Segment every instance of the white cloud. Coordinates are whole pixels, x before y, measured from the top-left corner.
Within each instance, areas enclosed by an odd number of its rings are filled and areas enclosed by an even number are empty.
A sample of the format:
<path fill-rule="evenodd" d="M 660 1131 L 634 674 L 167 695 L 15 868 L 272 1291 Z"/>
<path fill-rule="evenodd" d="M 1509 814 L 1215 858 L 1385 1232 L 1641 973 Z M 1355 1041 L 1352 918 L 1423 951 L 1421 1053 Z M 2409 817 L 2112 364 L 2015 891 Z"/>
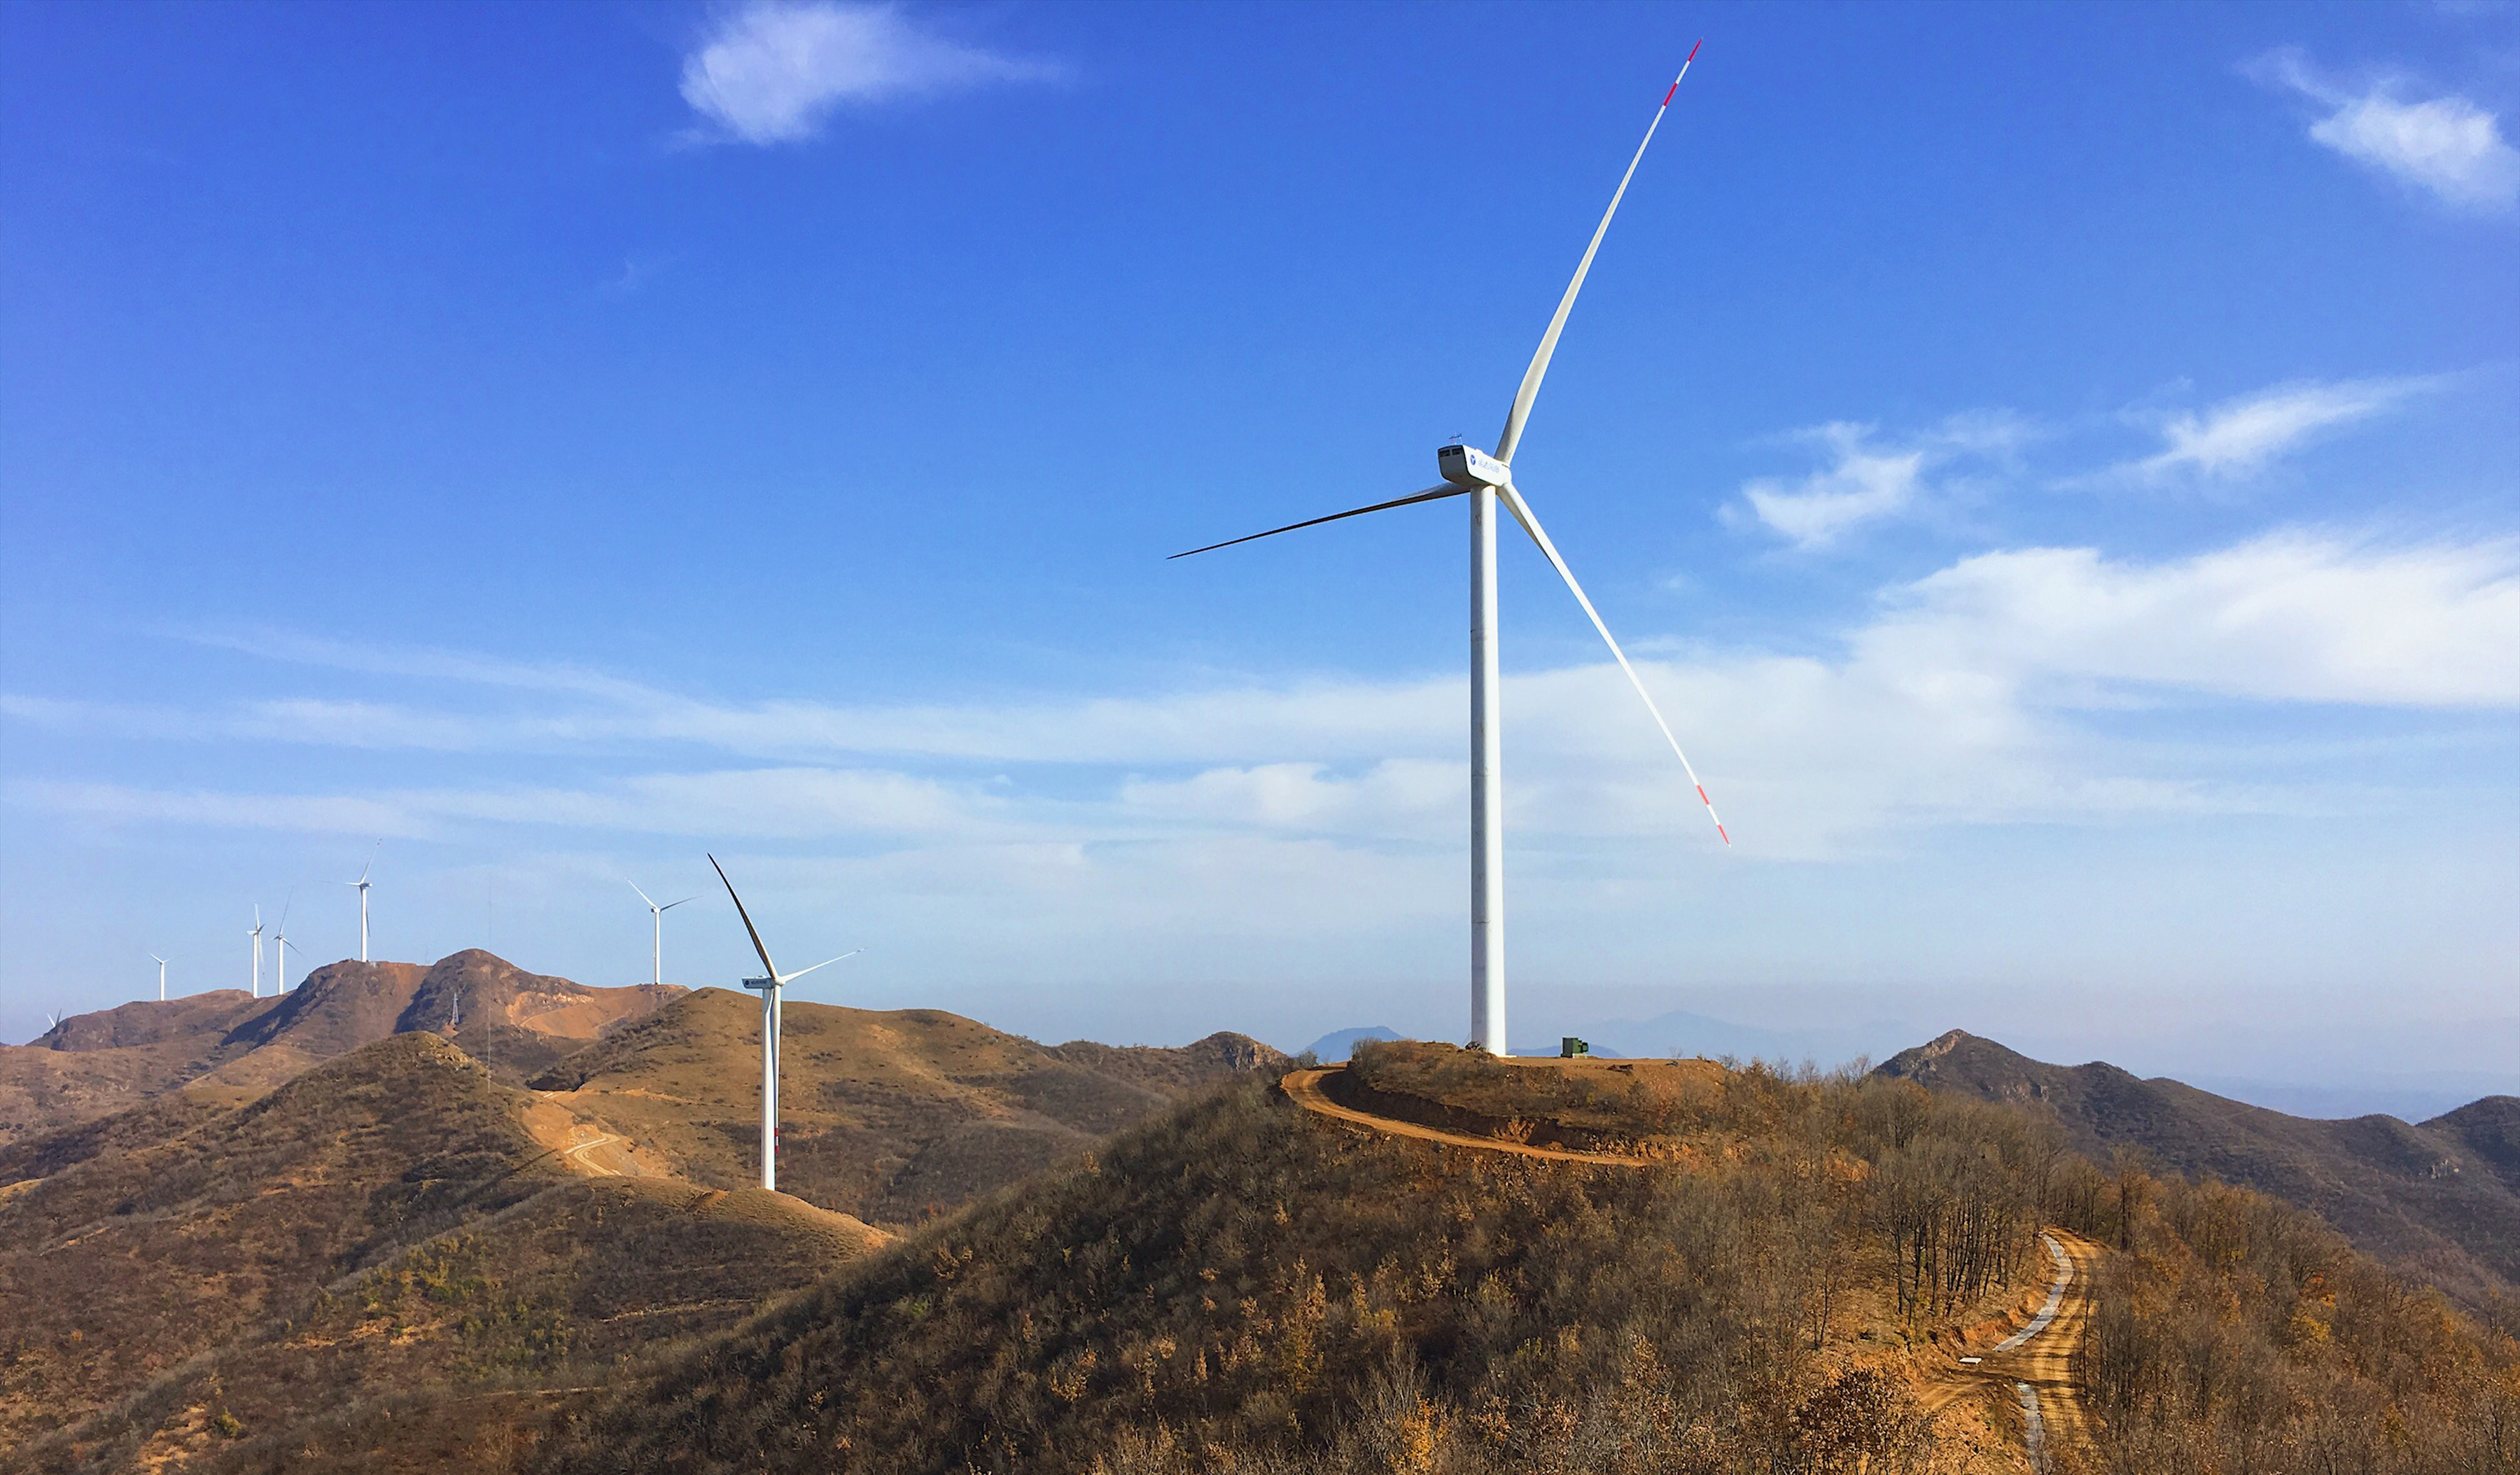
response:
<path fill-rule="evenodd" d="M 1757 478 L 1743 484 L 1745 512 L 1728 506 L 1723 514 L 1732 523 L 1756 521 L 1805 549 L 1824 549 L 1865 524 L 1918 513 L 1932 494 L 1950 492 L 1950 485 L 1928 486 L 1925 471 L 1965 460 L 2001 462 L 2009 458 L 2038 433 L 2021 418 L 2004 412 L 1974 412 L 1957 416 L 1894 448 L 1875 444 L 1875 426 L 1839 421 L 1798 432 L 1791 438 L 1824 448 L 1832 464 L 1798 480 Z"/>
<path fill-rule="evenodd" d="M 763 146 L 812 138 L 834 109 L 846 103 L 870 103 L 998 80 L 1040 79 L 1058 74 L 1050 64 L 992 53 L 929 35 L 913 24 L 896 5 L 842 3 L 838 0 L 752 0 L 721 14 L 704 43 L 685 60 L 680 91 L 689 105 L 730 138 Z"/>
<path fill-rule="evenodd" d="M 2402 100 L 2403 85 L 2386 79 L 2358 92 L 2346 89 L 2318 71 L 2298 50 L 2285 50 L 2262 59 L 2250 68 L 2258 76 L 2289 87 L 2332 110 L 2310 128 L 2310 138 L 2349 158 L 2426 191 L 2452 208 L 2475 211 L 2505 211 L 2520 203 L 2520 156 L 2501 137 L 2498 115 L 2455 94 L 2415 101 Z"/>
<path fill-rule="evenodd" d="M 2520 545 L 2509 541 L 2397 547 L 2298 530 L 2171 561 L 2113 560 L 2089 548 L 2033 548 L 1980 555 L 1882 593 L 1879 610 L 1828 657 L 1732 652 L 1639 662 L 1750 856 L 1829 856 L 1921 826 L 2096 820 L 2316 807 L 2329 798 L 2282 788 L 2257 753 L 2244 763 L 2182 730 L 2170 749 L 2088 721 L 2176 693 L 2248 702 L 2507 711 L 2520 708 Z M 1085 872 L 1164 846 L 1178 866 L 1238 837 L 1423 856 L 1459 841 L 1465 690 L 1460 678 L 1238 688 L 1115 699 L 897 709 L 781 702 L 718 707 L 581 673 L 574 690 L 602 690 L 620 705 L 564 721 L 515 716 L 500 731 L 540 752 L 566 746 L 630 755 L 643 771 L 573 786 L 457 786 L 331 796 L 220 794 L 21 779 L 6 791 L 16 806 L 113 822 L 446 836 L 487 825 L 834 844 L 879 854 L 1021 852 L 1025 875 L 1067 846 Z M 1508 681 L 1509 831 L 1570 854 L 1634 844 L 1676 858 L 1712 841 L 1692 795 L 1614 666 L 1513 674 Z M 12 722 L 72 728 L 133 715 L 12 697 Z M 674 753 L 803 753 L 780 766 L 675 766 Z M 217 725 L 143 711 L 132 731 L 171 740 Z M 338 653 L 343 664 L 464 669 L 463 659 Z M 300 735 L 364 744 L 381 714 Z M 975 756 L 1049 769 L 950 777 Z M 422 711 L 424 731 L 441 733 L 466 719 Z M 479 676 L 500 683 L 514 671 L 490 662 Z"/>
<path fill-rule="evenodd" d="M 2402 379 L 2282 384 L 2227 400 L 2203 412 L 2175 415 L 2163 426 L 2166 449 L 2135 465 L 2134 470 L 2154 479 L 2187 471 L 2218 479 L 2238 478 L 2260 470 L 2272 459 L 2299 446 L 2321 430 L 2372 417 L 2430 384 L 2430 380 Z"/>
<path fill-rule="evenodd" d="M 1757 519 L 1803 548 L 1825 548 L 1854 527 L 1906 511 L 1916 498 L 1924 457 L 1923 451 L 1882 452 L 1866 448 L 1871 427 L 1836 422 L 1811 433 L 1834 452 L 1835 464 L 1792 483 L 1769 477 L 1746 482 L 1742 492 Z"/>
<path fill-rule="evenodd" d="M 1857 661 L 1925 680 L 1958 677 L 2054 689 L 2074 679 L 2180 689 L 2220 697 L 2426 708 L 2520 707 L 2520 544 L 2506 542 L 2384 549 L 2324 535 L 2289 531 L 2191 559 L 2161 563 L 2111 562 L 2091 549 L 2033 549 L 1977 556 L 1888 595 L 1888 615 L 1856 638 Z"/>

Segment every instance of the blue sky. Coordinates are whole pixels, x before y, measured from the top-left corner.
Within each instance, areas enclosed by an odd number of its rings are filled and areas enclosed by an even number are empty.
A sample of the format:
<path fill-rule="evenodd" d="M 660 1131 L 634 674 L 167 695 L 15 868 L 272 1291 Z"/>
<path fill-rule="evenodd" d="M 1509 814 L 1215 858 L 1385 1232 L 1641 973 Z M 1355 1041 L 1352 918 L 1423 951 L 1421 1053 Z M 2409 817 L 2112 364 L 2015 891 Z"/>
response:
<path fill-rule="evenodd" d="M 252 907 L 292 907 L 292 971 L 356 951 L 349 878 L 377 844 L 377 953 L 422 961 L 485 941 L 530 967 L 605 984 L 647 976 L 647 915 L 625 884 L 698 893 L 714 849 L 796 957 L 868 947 L 810 997 L 952 1007 L 1040 1036 L 1169 1041 L 1235 1027 L 1288 1045 L 1363 1022 L 1451 1038 L 1465 1031 L 1464 517 L 1445 502 L 1173 563 L 1165 553 L 1427 486 L 1441 441 L 1491 443 L 1532 345 L 1678 59 L 1707 38 L 1595 267 L 1516 461 L 1518 479 L 1688 742 L 1738 843 L 1722 848 L 1576 606 L 1526 545 L 1504 556 L 1509 938 L 1516 1044 L 1676 1009 L 1894 1049 L 1956 1023 L 2048 1056 L 2266 1081 L 2449 1072 L 2520 1089 L 2520 16 L 2508 7 L 893 7 L 747 5 L 9 7 L 0 38 L 0 1039 L 155 988 L 147 952 L 174 952 L 177 988 L 241 984 Z M 711 900 L 668 917 L 668 979 L 730 982 L 744 963 L 731 910 Z"/>

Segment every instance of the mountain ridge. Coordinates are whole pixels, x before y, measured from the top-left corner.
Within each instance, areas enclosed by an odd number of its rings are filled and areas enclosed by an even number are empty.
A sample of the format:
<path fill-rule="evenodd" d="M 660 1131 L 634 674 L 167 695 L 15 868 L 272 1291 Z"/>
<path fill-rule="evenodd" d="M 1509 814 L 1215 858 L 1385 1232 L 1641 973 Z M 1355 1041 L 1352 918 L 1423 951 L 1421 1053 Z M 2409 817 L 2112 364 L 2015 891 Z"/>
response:
<path fill-rule="evenodd" d="M 2510 1307 L 2520 1295 L 2520 1096 L 2488 1096 L 2418 1124 L 2380 1114 L 2334 1120 L 2300 1118 L 2214 1095 L 2170 1078 L 2144 1079 L 2101 1060 L 2066 1066 L 2037 1060 L 1957 1028 L 1882 1062 L 1875 1073 L 1989 1099 L 2036 1103 L 2054 1113 L 2076 1150 L 2102 1162 L 2121 1148 L 2138 1149 L 2172 1170 L 2254 1188 L 2318 1213 L 2350 1240 L 2384 1261 L 2406 1267 L 2471 1308 Z"/>
<path fill-rule="evenodd" d="M 180 1091 L 216 1105 L 239 1105 L 316 1065 L 396 1033 L 453 1030 L 496 1076 L 513 1085 L 685 991 L 678 986 L 595 987 L 526 971 L 483 950 L 467 949 L 428 964 L 345 960 L 312 969 L 298 986 L 273 998 L 224 990 L 164 1001 L 139 1001 L 63 1020 L 27 1046 L 0 1047 L 0 1146 L 117 1113 L 146 1100 Z"/>

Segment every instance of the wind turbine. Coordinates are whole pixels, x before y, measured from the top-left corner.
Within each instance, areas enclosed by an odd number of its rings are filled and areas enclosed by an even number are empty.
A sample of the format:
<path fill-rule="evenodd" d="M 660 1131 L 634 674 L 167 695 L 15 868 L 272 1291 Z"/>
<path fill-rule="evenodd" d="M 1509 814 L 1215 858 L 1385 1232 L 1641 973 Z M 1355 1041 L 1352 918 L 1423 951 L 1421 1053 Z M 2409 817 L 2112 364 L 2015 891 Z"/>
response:
<path fill-rule="evenodd" d="M 292 945 L 286 937 L 285 929 L 286 917 L 293 904 L 293 889 L 285 900 L 284 911 L 274 936 L 274 962 L 275 996 L 286 991 L 287 954 Z"/>
<path fill-rule="evenodd" d="M 660 906 L 652 902 L 644 891 L 631 881 L 634 890 L 648 906 L 653 916 L 654 926 L 653 972 L 652 983 L 661 986 L 661 916 L 663 911 L 669 910 L 698 898 L 689 897 Z"/>
<path fill-rule="evenodd" d="M 711 854 L 708 858 L 738 909 L 748 935 L 764 966 L 766 977 L 740 980 L 743 988 L 759 990 L 763 996 L 763 1079 L 761 1134 L 761 1187 L 776 1190 L 777 1101 L 780 1061 L 781 1008 L 780 989 L 788 982 L 863 951 L 857 950 L 793 972 L 782 974 L 776 968 L 731 881 Z"/>
<path fill-rule="evenodd" d="M 358 890 L 360 911 L 360 947 L 359 960 L 364 962 L 369 961 L 369 926 L 368 894 L 371 884 L 368 878 L 376 855 L 382 844 L 380 839 L 377 849 L 372 850 L 370 862 L 363 867 L 362 875 L 357 880 L 343 883 L 354 887 Z"/>
<path fill-rule="evenodd" d="M 1441 483 L 1422 492 L 1172 555 L 1176 559 L 1388 509 L 1466 495 L 1471 499 L 1471 1012 L 1473 1044 L 1501 1056 L 1508 1050 L 1503 935 L 1504 913 L 1500 676 L 1497 640 L 1496 508 L 1500 500 L 1567 585 L 1636 690 L 1683 766 L 1727 845 L 1731 842 L 1701 783 L 1636 671 L 1514 484 L 1510 465 L 1560 335 L 1613 216 L 1697 49 L 1693 47 L 1658 109 L 1578 264 L 1517 389 L 1494 455 L 1459 443 L 1442 446 L 1437 454 Z"/>
<path fill-rule="evenodd" d="M 259 999 L 259 985 L 263 963 L 263 925 L 259 916 L 259 910 L 257 904 L 254 909 L 254 925 L 249 934 L 252 945 L 252 968 L 249 980 L 249 989 L 252 997 Z"/>
<path fill-rule="evenodd" d="M 149 955 L 158 965 L 158 1002 L 167 1002 L 167 988 L 166 969 L 169 960 L 153 954 Z"/>

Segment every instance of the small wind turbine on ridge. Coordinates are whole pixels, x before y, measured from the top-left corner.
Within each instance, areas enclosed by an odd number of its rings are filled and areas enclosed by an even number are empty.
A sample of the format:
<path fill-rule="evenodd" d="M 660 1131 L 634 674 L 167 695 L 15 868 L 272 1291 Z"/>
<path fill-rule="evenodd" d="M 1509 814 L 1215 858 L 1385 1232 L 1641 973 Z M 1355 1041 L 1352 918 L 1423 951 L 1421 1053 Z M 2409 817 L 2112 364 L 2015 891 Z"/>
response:
<path fill-rule="evenodd" d="M 359 878 L 342 884 L 356 887 L 358 892 L 360 915 L 360 941 L 359 961 L 369 961 L 369 922 L 368 894 L 371 884 L 369 877 L 377 852 L 381 849 L 382 843 L 380 839 Z"/>
<path fill-rule="evenodd" d="M 158 1002 L 167 1002 L 167 979 L 166 970 L 169 959 L 153 954 L 149 955 L 157 962 L 158 970 Z"/>
<path fill-rule="evenodd" d="M 286 917 L 293 903 L 293 888 L 285 900 L 283 914 L 274 936 L 274 963 L 275 995 L 286 992 L 287 953 L 292 946 L 285 934 Z"/>
<path fill-rule="evenodd" d="M 249 990 L 252 998 L 258 999 L 263 963 L 263 927 L 257 903 L 254 909 L 254 924 L 249 934 L 251 941 L 251 971 L 249 979 Z"/>
<path fill-rule="evenodd" d="M 780 1065 L 781 987 L 796 978 L 864 951 L 856 950 L 785 975 L 777 970 L 738 893 L 713 856 L 707 856 L 733 900 L 750 940 L 764 967 L 766 977 L 741 979 L 742 986 L 763 993 L 763 1075 L 760 1182 L 762 1188 L 776 1191 L 777 1102 Z"/>
<path fill-rule="evenodd" d="M 1567 318 L 1631 180 L 1697 51 L 1694 46 L 1658 109 L 1588 245 L 1517 389 L 1494 455 L 1458 442 L 1438 448 L 1439 484 L 1417 494 L 1272 529 L 1170 556 L 1183 558 L 1374 512 L 1465 495 L 1471 498 L 1471 644 L 1470 656 L 1471 1005 L 1472 1044 L 1500 1056 L 1508 1051 L 1504 954 L 1503 806 L 1495 507 L 1501 502 L 1566 584 L 1648 710 L 1728 846 L 1730 841 L 1705 790 L 1642 682 L 1514 483 L 1510 465 Z"/>
<path fill-rule="evenodd" d="M 653 971 L 652 983 L 661 986 L 661 916 L 663 912 L 697 899 L 697 895 L 659 906 L 633 882 L 629 882 L 652 912 L 654 923 L 653 956 Z"/>

